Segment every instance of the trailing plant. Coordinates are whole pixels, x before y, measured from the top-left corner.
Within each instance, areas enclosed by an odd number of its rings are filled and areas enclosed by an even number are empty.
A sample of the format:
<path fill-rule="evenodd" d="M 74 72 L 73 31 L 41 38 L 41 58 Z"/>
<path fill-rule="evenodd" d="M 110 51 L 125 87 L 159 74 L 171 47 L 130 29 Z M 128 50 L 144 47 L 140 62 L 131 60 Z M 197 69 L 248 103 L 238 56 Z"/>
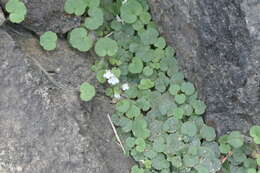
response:
<path fill-rule="evenodd" d="M 259 173 L 260 158 L 258 145 L 260 141 L 260 126 L 253 126 L 250 131 L 251 137 L 246 137 L 237 131 L 232 132 L 217 139 L 215 130 L 204 123 L 201 116 L 206 110 L 206 105 L 199 99 L 195 86 L 185 79 L 184 75 L 180 70 L 175 54 L 175 50 L 166 44 L 165 38 L 161 37 L 151 17 L 148 4 L 145 0 L 102 0 L 67 0 L 64 7 L 67 14 L 81 16 L 85 19 L 81 26 L 73 29 L 68 33 L 68 40 L 72 48 L 85 52 L 93 49 L 98 57 L 92 68 L 98 81 L 106 86 L 106 95 L 115 101 L 115 112 L 112 116 L 112 120 L 117 129 L 125 151 L 125 155 L 130 156 L 137 162 L 129 172 L 134 173 L 215 173 L 219 171 L 226 173 Z M 80 98 L 84 101 L 90 101 L 95 95 L 95 88 L 85 81 L 80 87 Z M 41 37 L 40 44 L 47 50 L 53 50 L 56 46 L 56 38 L 53 33 L 48 32 Z M 17 2 L 19 0 L 9 0 Z"/>

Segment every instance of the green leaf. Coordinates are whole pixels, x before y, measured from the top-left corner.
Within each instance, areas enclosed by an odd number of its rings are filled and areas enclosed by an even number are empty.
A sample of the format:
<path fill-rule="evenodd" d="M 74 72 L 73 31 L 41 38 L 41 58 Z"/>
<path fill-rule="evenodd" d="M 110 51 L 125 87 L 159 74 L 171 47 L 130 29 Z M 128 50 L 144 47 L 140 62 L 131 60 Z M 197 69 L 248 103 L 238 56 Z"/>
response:
<path fill-rule="evenodd" d="M 144 152 L 146 145 L 145 140 L 142 138 L 137 138 L 135 142 L 136 146 L 137 144 L 136 150 L 139 152 Z"/>
<path fill-rule="evenodd" d="M 113 67 L 112 70 L 111 70 L 114 75 L 118 78 L 120 78 L 121 72 L 121 70 L 119 68 Z"/>
<path fill-rule="evenodd" d="M 170 133 L 174 133 L 181 127 L 181 123 L 180 121 L 173 117 L 172 118 L 168 118 L 164 123 L 162 128 L 163 128 L 164 131 Z"/>
<path fill-rule="evenodd" d="M 134 160 L 138 162 L 138 161 L 142 160 L 146 159 L 145 158 L 142 152 L 139 152 L 135 149 L 137 148 L 135 148 L 131 150 L 131 155 L 134 159 Z"/>
<path fill-rule="evenodd" d="M 155 89 L 161 92 L 162 93 L 165 91 L 168 84 L 166 84 L 163 78 L 160 77 L 156 79 L 158 80 L 155 81 Z"/>
<path fill-rule="evenodd" d="M 144 173 L 144 170 L 141 168 L 140 168 L 136 165 L 131 168 L 131 173 Z"/>
<path fill-rule="evenodd" d="M 171 82 L 169 83 L 174 84 L 180 84 L 184 82 L 184 74 L 181 72 L 177 72 L 173 75 L 169 75 L 173 77 L 171 77 Z"/>
<path fill-rule="evenodd" d="M 174 57 L 175 51 L 175 49 L 169 46 L 168 45 L 165 49 L 166 57 Z"/>
<path fill-rule="evenodd" d="M 185 103 L 186 99 L 186 96 L 183 94 L 178 94 L 175 96 L 175 100 L 177 104 L 181 104 Z"/>
<path fill-rule="evenodd" d="M 116 105 L 116 110 L 120 112 L 125 113 L 129 110 L 131 104 L 129 100 L 125 99 L 123 99 L 119 101 Z"/>
<path fill-rule="evenodd" d="M 118 113 L 113 114 L 111 115 L 111 119 L 114 124 L 114 125 L 119 126 L 120 126 L 120 119 L 122 116 L 122 114 Z"/>
<path fill-rule="evenodd" d="M 78 16 L 80 16 L 84 14 L 87 6 L 88 5 L 86 1 L 84 0 L 66 0 L 64 8 L 65 12 L 69 14 L 74 14 Z"/>
<path fill-rule="evenodd" d="M 184 115 L 191 116 L 193 112 L 193 109 L 191 105 L 190 104 L 186 104 L 180 107 L 184 110 Z"/>
<path fill-rule="evenodd" d="M 173 134 L 168 135 L 166 141 L 166 145 L 167 145 L 165 153 L 167 154 L 174 155 L 178 153 L 184 149 L 186 147 L 182 140 L 183 138 L 183 136 L 177 133 L 173 133 Z"/>
<path fill-rule="evenodd" d="M 247 157 L 245 153 L 240 149 L 234 149 L 233 152 L 232 157 L 233 161 L 237 163 L 238 164 L 242 163 L 247 160 Z"/>
<path fill-rule="evenodd" d="M 132 24 L 133 28 L 137 31 L 139 31 L 143 29 L 144 29 L 144 25 L 140 20 L 136 20 L 134 24 Z"/>
<path fill-rule="evenodd" d="M 122 5 L 120 9 L 120 13 L 122 20 L 126 22 L 126 23 L 130 23 L 130 24 L 134 23 L 137 19 L 137 17 L 141 14 L 143 10 L 142 6 L 138 1 L 134 0 L 128 0 L 127 2 Z"/>
<path fill-rule="evenodd" d="M 25 18 L 27 11 L 27 9 L 24 3 L 18 0 L 9 0 L 6 4 L 5 8 L 8 13 L 10 13 L 9 18 L 11 22 L 16 23 L 21 23 Z"/>
<path fill-rule="evenodd" d="M 151 67 L 147 66 L 145 68 L 144 66 L 143 73 L 146 77 L 147 77 L 151 76 L 153 73 L 153 69 Z"/>
<path fill-rule="evenodd" d="M 247 168 L 256 168 L 257 166 L 257 164 L 255 160 L 250 158 L 247 158 L 243 163 L 244 167 Z"/>
<path fill-rule="evenodd" d="M 136 145 L 135 144 L 136 139 L 132 137 L 128 137 L 126 140 L 126 145 L 128 148 L 132 148 Z"/>
<path fill-rule="evenodd" d="M 126 133 L 131 131 L 132 130 L 133 122 L 129 119 L 125 117 L 124 117 L 122 118 L 121 118 L 119 123 L 122 128 L 122 131 Z"/>
<path fill-rule="evenodd" d="M 152 167 L 152 163 L 151 160 L 145 160 L 144 163 L 145 168 L 150 169 Z"/>
<path fill-rule="evenodd" d="M 85 101 L 89 101 L 94 97 L 96 93 L 95 89 L 92 85 L 87 82 L 85 82 L 81 84 L 80 89 L 80 96 L 81 100 Z"/>
<path fill-rule="evenodd" d="M 101 70 L 97 72 L 96 75 L 97 80 L 101 83 L 105 83 L 106 81 L 107 80 L 103 77 L 106 72 L 106 70 Z"/>
<path fill-rule="evenodd" d="M 119 22 L 115 20 L 114 19 L 111 23 L 111 28 L 116 31 L 120 31 L 122 28 L 122 24 Z"/>
<path fill-rule="evenodd" d="M 187 95 L 192 95 L 195 91 L 194 85 L 192 83 L 188 82 L 183 82 L 185 83 L 182 83 L 181 87 L 181 91 L 185 93 Z"/>
<path fill-rule="evenodd" d="M 93 66 L 92 64 L 91 70 L 95 72 L 99 71 L 100 70 L 104 70 L 108 68 L 108 64 L 104 59 L 102 60 L 97 60 Z"/>
<path fill-rule="evenodd" d="M 166 160 L 164 156 L 164 155 L 161 154 L 156 157 L 157 158 L 152 159 L 152 167 L 157 170 L 161 170 L 166 169 L 170 167 L 170 165 L 169 161 Z"/>
<path fill-rule="evenodd" d="M 56 33 L 49 31 L 47 32 L 45 32 L 40 38 L 40 44 L 44 49 L 48 51 L 53 50 L 56 48 L 57 40 L 58 39 Z"/>
<path fill-rule="evenodd" d="M 105 91 L 106 96 L 111 97 L 113 96 L 114 92 L 112 88 L 107 88 Z"/>
<path fill-rule="evenodd" d="M 159 32 L 155 29 L 153 28 L 149 28 L 143 32 L 139 33 L 141 40 L 145 46 L 146 45 L 155 44 L 157 40 L 158 35 L 159 37 Z"/>
<path fill-rule="evenodd" d="M 227 143 L 228 137 L 228 135 L 222 135 L 224 136 L 220 136 L 218 140 L 218 143 L 223 144 Z"/>
<path fill-rule="evenodd" d="M 199 163 L 199 157 L 198 156 L 194 156 L 186 154 L 186 155 L 183 156 L 183 162 L 186 167 L 193 167 Z"/>
<path fill-rule="evenodd" d="M 141 45 L 140 46 L 139 48 L 138 46 L 135 56 L 141 58 L 142 60 L 142 61 L 146 62 L 146 63 L 151 61 L 155 58 L 155 54 L 153 49 L 149 48 L 151 47 L 146 45 L 145 46 Z"/>
<path fill-rule="evenodd" d="M 244 141 L 244 140 L 240 132 L 238 131 L 234 131 L 230 133 L 227 138 L 227 143 L 234 147 L 235 148 L 239 148 L 243 145 Z"/>
<path fill-rule="evenodd" d="M 96 43 L 95 47 L 95 51 L 98 56 L 103 57 L 107 55 L 108 56 L 113 56 L 117 53 L 118 49 L 118 47 L 117 42 L 109 38 L 100 38 Z"/>
<path fill-rule="evenodd" d="M 166 45 L 166 42 L 164 38 L 163 37 L 159 37 L 156 42 L 155 45 L 157 47 L 161 49 L 164 49 Z"/>
<path fill-rule="evenodd" d="M 127 112 L 126 111 L 126 115 L 129 119 L 130 118 L 138 117 L 141 113 L 140 109 L 136 106 L 137 105 L 132 104 L 131 105 Z"/>
<path fill-rule="evenodd" d="M 159 110 L 162 115 L 170 114 L 172 109 L 176 107 L 176 105 L 175 105 L 173 97 L 167 93 L 164 94 L 160 97 L 156 99 L 159 99 L 160 100 L 159 105 Z"/>
<path fill-rule="evenodd" d="M 181 120 L 183 117 L 185 112 L 184 112 L 183 108 L 179 107 L 174 107 L 172 110 L 172 114 L 176 119 Z"/>
<path fill-rule="evenodd" d="M 171 173 L 170 169 L 169 168 L 161 170 L 161 172 L 159 173 Z"/>
<path fill-rule="evenodd" d="M 192 106 L 195 110 L 195 114 L 200 115 L 201 115 L 205 112 L 206 108 L 206 107 L 205 103 L 199 100 L 192 100 L 191 103 Z"/>
<path fill-rule="evenodd" d="M 160 48 L 156 48 L 154 51 L 154 56 L 155 58 L 151 61 L 158 63 L 159 63 L 161 59 L 165 58 L 165 51 L 164 50 Z"/>
<path fill-rule="evenodd" d="M 147 24 L 150 23 L 151 17 L 150 13 L 146 12 L 142 12 L 140 15 L 140 20 L 141 20 L 143 24 Z"/>
<path fill-rule="evenodd" d="M 155 84 L 154 83 L 152 80 L 148 79 L 142 79 L 140 82 L 140 84 L 138 86 L 139 89 L 144 90 L 148 89 L 153 88 Z"/>
<path fill-rule="evenodd" d="M 258 156 L 256 160 L 258 166 L 260 166 L 260 156 Z"/>
<path fill-rule="evenodd" d="M 137 86 L 132 86 L 124 93 L 126 94 L 128 98 L 136 98 L 139 94 L 139 90 L 138 90 Z"/>
<path fill-rule="evenodd" d="M 100 6 L 100 0 L 85 0 L 87 3 L 89 8 L 96 8 Z"/>
<path fill-rule="evenodd" d="M 133 122 L 132 130 L 134 135 L 135 136 L 139 138 L 146 138 L 150 136 L 150 132 L 147 128 L 147 122 L 142 118 L 136 118 Z"/>
<path fill-rule="evenodd" d="M 247 173 L 257 173 L 255 168 L 249 168 L 248 170 L 247 168 Z"/>
<path fill-rule="evenodd" d="M 174 96 L 178 95 L 178 94 L 181 89 L 181 87 L 179 85 L 175 84 L 173 85 L 171 85 L 169 89 L 169 93 Z"/>
<path fill-rule="evenodd" d="M 89 17 L 85 19 L 85 24 L 84 22 L 85 27 L 91 30 L 95 30 L 99 28 L 101 26 L 102 26 L 104 20 L 103 17 L 103 13 L 102 9 L 98 8 L 90 8 L 88 11 L 88 13 L 90 17 Z"/>
<path fill-rule="evenodd" d="M 149 138 L 152 142 L 155 138 L 163 133 L 162 128 L 163 122 L 155 119 L 148 119 L 147 122 L 148 120 L 150 132 L 151 136 Z M 149 116 L 148 114 L 147 116 Z"/>
<path fill-rule="evenodd" d="M 230 173 L 247 173 L 247 172 L 246 168 L 234 165 L 230 165 L 230 169 L 229 167 L 230 171 Z"/>
<path fill-rule="evenodd" d="M 166 142 L 164 138 L 165 137 L 159 136 L 154 139 L 153 147 L 153 151 L 160 152 L 164 152 L 166 148 L 166 146 L 165 142 Z"/>
<path fill-rule="evenodd" d="M 215 139 L 216 135 L 214 128 L 210 127 L 205 125 L 206 126 L 204 126 L 200 129 L 200 133 L 201 137 L 207 140 L 208 141 L 213 141 Z"/>
<path fill-rule="evenodd" d="M 160 62 L 160 69 L 163 71 L 167 72 L 168 77 L 169 76 L 173 76 L 171 77 L 176 78 L 178 79 L 183 76 L 178 77 L 180 76 L 177 75 L 179 75 L 178 73 L 179 69 L 178 64 L 176 59 L 172 57 L 163 57 Z M 178 83 L 176 82 L 172 84 L 177 84 L 183 82 L 183 81 L 178 82 Z M 184 79 L 184 76 L 183 77 Z"/>
<path fill-rule="evenodd" d="M 148 111 L 151 107 L 151 106 L 150 102 L 145 98 L 143 97 L 139 99 L 136 101 L 138 107 L 144 111 Z"/>
<path fill-rule="evenodd" d="M 89 50 L 92 46 L 93 42 L 91 38 L 87 34 L 87 30 L 83 28 L 74 28 L 69 34 L 69 42 L 73 48 L 74 48 L 82 52 L 85 52 Z"/>
<path fill-rule="evenodd" d="M 130 63 L 128 68 L 129 72 L 133 73 L 134 74 L 141 73 L 143 69 L 143 63 L 141 59 L 137 57 L 135 57 L 131 60 L 133 61 Z"/>
<path fill-rule="evenodd" d="M 191 122 L 192 121 L 188 121 L 184 123 L 181 128 L 181 133 L 185 135 L 191 136 L 191 137 L 196 135 L 197 131 L 197 127 L 196 127 L 195 123 Z"/>
<path fill-rule="evenodd" d="M 167 157 L 167 160 L 171 162 L 174 167 L 179 168 L 183 165 L 182 162 L 182 160 L 180 156 L 176 156 L 172 157 Z"/>
<path fill-rule="evenodd" d="M 153 151 L 151 147 L 150 148 L 149 144 L 144 152 L 144 156 L 150 159 L 152 159 L 156 157 L 157 156 L 157 152 Z"/>
<path fill-rule="evenodd" d="M 252 126 L 250 129 L 250 135 L 253 139 L 256 144 L 260 144 L 260 126 L 254 125 L 256 126 Z"/>
<path fill-rule="evenodd" d="M 198 172 L 199 173 L 210 173 L 208 168 L 204 167 L 200 165 L 196 166 L 195 168 Z"/>

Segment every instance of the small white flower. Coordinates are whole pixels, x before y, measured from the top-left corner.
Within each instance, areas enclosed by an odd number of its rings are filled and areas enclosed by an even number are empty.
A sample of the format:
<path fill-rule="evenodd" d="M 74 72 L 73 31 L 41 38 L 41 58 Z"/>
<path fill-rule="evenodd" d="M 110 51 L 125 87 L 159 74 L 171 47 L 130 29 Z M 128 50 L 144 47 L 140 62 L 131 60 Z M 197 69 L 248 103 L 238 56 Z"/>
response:
<path fill-rule="evenodd" d="M 124 4 L 129 0 L 125 0 L 121 3 Z"/>
<path fill-rule="evenodd" d="M 112 77 L 108 79 L 108 83 L 112 85 L 115 85 L 119 83 L 119 79 L 115 76 Z"/>
<path fill-rule="evenodd" d="M 125 91 L 129 89 L 129 87 L 128 83 L 126 83 L 122 85 L 122 90 Z"/>
<path fill-rule="evenodd" d="M 119 93 L 115 93 L 114 96 L 116 99 L 120 99 L 121 97 Z"/>
<path fill-rule="evenodd" d="M 106 70 L 106 71 L 103 76 L 104 78 L 109 79 L 113 77 L 114 77 L 114 75 L 110 70 Z"/>

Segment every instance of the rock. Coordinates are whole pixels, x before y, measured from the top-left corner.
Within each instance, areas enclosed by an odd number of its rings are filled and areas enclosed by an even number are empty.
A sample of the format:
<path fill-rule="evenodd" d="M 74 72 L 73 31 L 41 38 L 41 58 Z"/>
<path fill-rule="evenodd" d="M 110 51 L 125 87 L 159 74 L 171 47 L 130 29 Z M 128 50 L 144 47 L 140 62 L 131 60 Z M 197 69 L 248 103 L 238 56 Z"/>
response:
<path fill-rule="evenodd" d="M 157 24 L 162 34 L 166 37 L 169 44 L 176 48 L 178 60 L 188 79 L 194 82 L 199 90 L 200 97 L 205 101 L 208 107 L 205 117 L 205 121 L 216 128 L 219 135 L 223 134 L 231 130 L 239 130 L 246 133 L 253 124 L 260 124 L 260 88 L 259 90 L 260 81 L 260 0 L 236 0 L 238 1 L 222 0 L 215 1 L 209 0 L 166 0 L 162 1 L 156 0 L 149 0 L 153 17 Z"/>
<path fill-rule="evenodd" d="M 38 0 L 22 0 L 25 4 L 27 8 L 27 13 L 25 21 L 21 23 L 24 27 L 40 35 L 45 32 L 47 31 L 51 31 L 64 34 L 73 28 L 80 25 L 80 17 L 65 14 L 64 9 L 64 4 L 66 0 L 50 0 L 46 1 Z M 0 0 L 0 3 L 3 7 L 7 2 L 8 0 Z"/>
<path fill-rule="evenodd" d="M 101 94 L 102 88 L 99 88 L 96 96 L 93 101 L 85 103 L 81 102 L 78 97 L 78 92 L 68 90 L 68 88 L 76 88 L 83 82 L 87 80 L 94 84 L 93 73 L 89 70 L 94 58 L 88 54 L 78 53 L 68 47 L 65 40 L 59 41 L 57 50 L 50 52 L 42 51 L 37 40 L 31 34 L 24 32 L 15 33 L 9 28 L 5 27 L 0 28 L 0 129 L 0 172 L 47 173 L 128 173 L 132 164 L 132 162 L 122 154 L 120 147 L 113 141 L 114 134 L 106 115 L 112 112 L 113 108 L 108 99 Z M 60 88 L 47 77 L 43 70 L 44 69 L 57 83 L 61 84 L 65 88 Z"/>
<path fill-rule="evenodd" d="M 5 17 L 3 12 L 0 6 L 0 27 L 5 21 Z"/>

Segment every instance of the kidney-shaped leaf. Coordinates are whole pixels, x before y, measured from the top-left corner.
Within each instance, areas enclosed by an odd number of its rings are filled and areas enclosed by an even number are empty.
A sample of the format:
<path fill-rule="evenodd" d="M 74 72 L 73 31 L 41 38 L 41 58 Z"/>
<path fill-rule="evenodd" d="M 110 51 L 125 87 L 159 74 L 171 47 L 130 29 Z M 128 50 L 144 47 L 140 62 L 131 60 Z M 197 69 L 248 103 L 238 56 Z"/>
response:
<path fill-rule="evenodd" d="M 57 37 L 56 33 L 49 31 L 47 32 L 45 32 L 40 38 L 40 44 L 44 49 L 48 51 L 53 50 L 56 48 L 57 38 Z"/>
<path fill-rule="evenodd" d="M 94 87 L 90 84 L 86 82 L 85 81 L 82 85 L 81 83 L 80 90 L 80 98 L 84 101 L 89 101 L 94 97 L 96 92 Z"/>
<path fill-rule="evenodd" d="M 118 47 L 117 42 L 113 40 L 110 38 L 100 38 L 96 43 L 95 47 L 95 51 L 97 55 L 101 57 L 108 56 L 113 56 L 117 53 L 118 49 Z"/>
<path fill-rule="evenodd" d="M 72 30 L 69 34 L 69 42 L 73 48 L 74 48 L 82 52 L 85 52 L 89 50 L 92 46 L 93 42 L 91 38 L 87 34 L 87 30 L 83 28 L 76 28 Z"/>
<path fill-rule="evenodd" d="M 137 19 L 137 17 L 141 14 L 143 10 L 142 6 L 138 1 L 134 0 L 128 0 L 125 4 L 124 3 L 120 9 L 120 12 L 122 20 L 126 22 L 127 23 L 134 23 Z"/>

